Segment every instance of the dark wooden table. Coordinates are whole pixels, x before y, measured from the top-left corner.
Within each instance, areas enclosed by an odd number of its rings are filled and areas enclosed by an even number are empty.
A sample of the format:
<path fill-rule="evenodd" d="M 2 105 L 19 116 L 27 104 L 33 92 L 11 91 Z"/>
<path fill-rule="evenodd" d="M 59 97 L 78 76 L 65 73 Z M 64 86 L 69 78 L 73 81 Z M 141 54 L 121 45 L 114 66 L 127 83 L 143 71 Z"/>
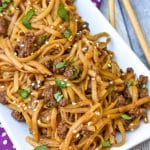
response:
<path fill-rule="evenodd" d="M 129 19 L 125 10 L 124 9 L 122 2 L 122 0 L 115 0 L 116 10 L 116 28 L 118 32 L 128 44 L 134 51 L 144 64 L 150 69 L 150 67 L 148 66 L 143 53 L 139 44 L 136 36 L 133 29 Z M 134 9 L 140 24 L 145 35 L 145 37 L 150 47 L 150 0 L 130 0 Z M 139 145 L 132 149 L 133 150 L 150 150 L 150 140 Z M 102 2 L 101 9 L 102 13 L 108 18 L 108 0 L 103 0 Z M 140 69 L 142 69 L 141 67 Z"/>

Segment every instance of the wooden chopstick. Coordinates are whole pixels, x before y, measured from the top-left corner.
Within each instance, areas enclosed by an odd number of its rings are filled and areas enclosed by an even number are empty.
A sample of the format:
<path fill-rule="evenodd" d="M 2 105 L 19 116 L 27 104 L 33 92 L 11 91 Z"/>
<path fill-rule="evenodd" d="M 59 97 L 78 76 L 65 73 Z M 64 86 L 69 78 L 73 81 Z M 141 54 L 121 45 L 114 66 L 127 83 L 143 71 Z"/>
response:
<path fill-rule="evenodd" d="M 131 5 L 130 0 L 122 0 L 122 1 L 127 12 L 133 27 L 135 31 L 137 37 L 142 49 L 145 56 L 149 65 L 150 65 L 150 49 L 148 45 L 146 40 L 145 39 L 144 35 L 141 28 L 136 16 L 134 11 Z"/>
<path fill-rule="evenodd" d="M 115 27 L 116 26 L 115 21 L 115 0 L 108 0 L 109 10 L 109 20 L 113 27 Z"/>

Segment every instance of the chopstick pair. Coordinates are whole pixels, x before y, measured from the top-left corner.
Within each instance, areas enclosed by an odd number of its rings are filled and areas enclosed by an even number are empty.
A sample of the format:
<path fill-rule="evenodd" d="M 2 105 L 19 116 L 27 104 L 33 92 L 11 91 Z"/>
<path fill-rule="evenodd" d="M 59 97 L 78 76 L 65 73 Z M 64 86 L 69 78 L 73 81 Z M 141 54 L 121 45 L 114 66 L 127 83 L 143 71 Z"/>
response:
<path fill-rule="evenodd" d="M 145 38 L 139 23 L 134 11 L 131 5 L 130 0 L 122 0 L 123 4 L 128 15 L 133 27 L 137 37 L 142 49 L 146 59 L 150 67 L 150 49 L 146 40 L 145 39 Z M 108 0 L 109 2 L 109 16 L 110 22 L 114 27 L 116 26 L 115 19 L 115 0 Z"/>

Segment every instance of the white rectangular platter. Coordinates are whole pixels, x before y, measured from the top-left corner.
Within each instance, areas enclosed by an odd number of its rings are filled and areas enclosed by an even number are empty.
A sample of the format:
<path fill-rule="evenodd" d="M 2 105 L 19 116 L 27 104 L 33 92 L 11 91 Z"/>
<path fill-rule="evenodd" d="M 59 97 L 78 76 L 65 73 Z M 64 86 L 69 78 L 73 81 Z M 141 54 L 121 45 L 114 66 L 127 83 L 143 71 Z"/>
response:
<path fill-rule="evenodd" d="M 78 11 L 79 14 L 90 24 L 90 28 L 93 35 L 94 34 L 100 32 L 104 32 L 104 31 L 109 33 L 112 40 L 112 41 L 109 48 L 115 53 L 115 58 L 121 68 L 124 70 L 128 67 L 133 67 L 137 76 L 141 74 L 147 75 L 150 80 L 150 73 L 149 71 L 142 63 L 118 34 L 108 22 L 104 17 L 99 10 L 95 8 L 95 7 L 90 0 L 76 0 L 75 4 L 76 4 Z M 26 143 L 25 138 L 29 133 L 27 126 L 23 123 L 19 123 L 14 120 L 11 116 L 11 111 L 7 108 L 4 105 L 3 107 L 0 103 L 0 120 L 2 123 L 7 132 L 15 146 L 17 150 L 31 150 L 33 149 L 30 145 Z M 127 150 L 140 143 L 150 138 L 150 122 L 149 124 L 145 124 L 141 122 L 141 125 L 137 130 L 127 133 L 127 138 L 126 143 L 124 146 L 117 148 L 112 148 L 112 150 Z M 150 88 L 150 81 L 148 84 L 149 90 Z M 150 117 L 150 112 L 149 114 L 149 119 Z"/>

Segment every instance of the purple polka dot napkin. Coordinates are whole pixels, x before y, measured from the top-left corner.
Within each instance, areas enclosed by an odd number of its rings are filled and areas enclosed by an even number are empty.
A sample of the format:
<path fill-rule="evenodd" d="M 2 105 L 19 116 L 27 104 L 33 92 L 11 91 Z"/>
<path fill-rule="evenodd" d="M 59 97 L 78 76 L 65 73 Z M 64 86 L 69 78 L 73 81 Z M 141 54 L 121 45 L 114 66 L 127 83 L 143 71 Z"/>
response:
<path fill-rule="evenodd" d="M 1 122 L 0 124 L 0 150 L 15 150 L 15 147 L 13 145 L 6 132 L 2 126 Z M 91 0 L 99 9 L 101 2 L 101 0 Z"/>

